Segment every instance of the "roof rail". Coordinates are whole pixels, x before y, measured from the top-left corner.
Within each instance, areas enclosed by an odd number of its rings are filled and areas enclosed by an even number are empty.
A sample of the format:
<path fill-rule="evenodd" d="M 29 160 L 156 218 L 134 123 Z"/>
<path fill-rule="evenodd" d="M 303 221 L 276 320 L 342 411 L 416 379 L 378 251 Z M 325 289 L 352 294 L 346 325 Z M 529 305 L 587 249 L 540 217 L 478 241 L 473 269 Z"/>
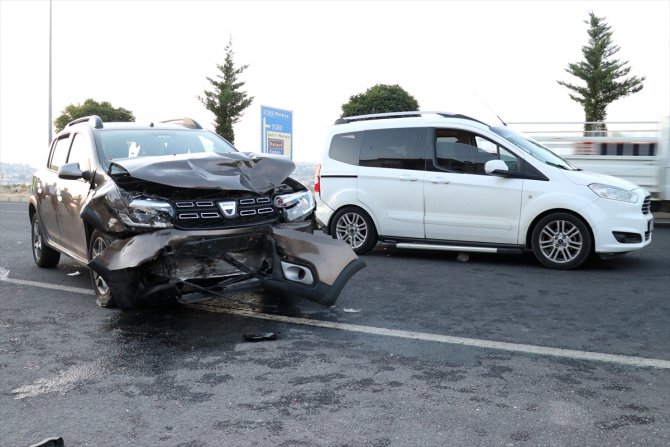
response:
<path fill-rule="evenodd" d="M 488 124 L 465 115 L 447 112 L 433 111 L 407 111 L 403 112 L 395 112 L 371 114 L 345 117 L 338 118 L 335 122 L 335 124 L 343 124 L 358 121 L 382 119 L 404 118 L 419 117 L 423 115 L 438 115 L 443 117 L 463 119 L 477 122 L 488 126 Z"/>
<path fill-rule="evenodd" d="M 74 120 L 68 123 L 65 127 L 69 127 L 81 123 L 88 123 L 88 125 L 97 129 L 101 129 L 104 127 L 101 118 L 97 115 L 90 115 L 92 116 L 81 117 Z"/>
<path fill-rule="evenodd" d="M 184 117 L 186 118 L 179 118 L 162 121 L 160 122 L 163 123 L 171 123 L 181 125 L 181 126 L 193 129 L 203 129 L 203 127 L 196 121 L 190 118 Z"/>

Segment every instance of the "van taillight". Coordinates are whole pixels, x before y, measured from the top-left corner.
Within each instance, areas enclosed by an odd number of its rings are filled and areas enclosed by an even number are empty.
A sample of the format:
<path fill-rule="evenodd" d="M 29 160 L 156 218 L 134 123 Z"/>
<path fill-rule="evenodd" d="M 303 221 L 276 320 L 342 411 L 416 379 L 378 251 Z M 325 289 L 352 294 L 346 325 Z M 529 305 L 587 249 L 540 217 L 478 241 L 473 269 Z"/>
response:
<path fill-rule="evenodd" d="M 315 193 L 320 193 L 320 173 L 321 165 L 317 163 L 315 173 L 315 178 L 314 189 Z"/>

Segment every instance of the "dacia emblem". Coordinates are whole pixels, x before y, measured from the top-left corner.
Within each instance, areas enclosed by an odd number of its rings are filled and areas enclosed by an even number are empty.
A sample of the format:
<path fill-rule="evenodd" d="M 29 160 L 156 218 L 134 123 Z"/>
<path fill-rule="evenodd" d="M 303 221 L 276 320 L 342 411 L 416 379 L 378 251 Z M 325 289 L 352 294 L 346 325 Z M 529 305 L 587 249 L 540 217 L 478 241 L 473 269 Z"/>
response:
<path fill-rule="evenodd" d="M 236 201 L 222 201 L 218 202 L 218 206 L 222 212 L 225 218 L 233 218 L 237 216 L 237 205 Z"/>

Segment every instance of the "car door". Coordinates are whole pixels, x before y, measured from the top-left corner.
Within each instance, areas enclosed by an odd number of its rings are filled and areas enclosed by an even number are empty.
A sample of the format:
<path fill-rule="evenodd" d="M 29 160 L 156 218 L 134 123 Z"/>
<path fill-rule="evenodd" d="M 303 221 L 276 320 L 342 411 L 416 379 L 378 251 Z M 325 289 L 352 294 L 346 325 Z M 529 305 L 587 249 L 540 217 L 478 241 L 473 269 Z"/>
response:
<path fill-rule="evenodd" d="M 42 229 L 48 240 L 59 245 L 61 240 L 58 218 L 58 208 L 61 198 L 60 191 L 58 187 L 58 168 L 66 163 L 70 142 L 70 134 L 61 136 L 52 143 L 52 147 L 47 164 L 47 168 L 43 170 L 36 186 L 37 194 L 37 206 L 42 225 Z"/>
<path fill-rule="evenodd" d="M 427 132 L 426 128 L 398 128 L 394 129 L 375 129 L 365 131 L 360 152 L 358 175 L 358 200 L 373 212 L 378 234 L 382 236 L 417 238 L 424 238 L 423 217 L 423 182 L 425 171 Z"/>
<path fill-rule="evenodd" d="M 523 183 L 523 178 L 506 178 L 484 173 L 485 162 L 494 159 L 503 159 L 511 171 L 519 170 L 521 162 L 516 155 L 489 139 L 469 131 L 454 129 L 436 129 L 432 151 L 432 159 L 428 164 L 424 189 L 425 207 L 425 228 L 426 238 L 431 239 L 480 243 L 517 244 Z"/>
<path fill-rule="evenodd" d="M 83 179 L 59 179 L 58 183 L 61 198 L 58 203 L 58 216 L 61 238 L 61 244 L 69 251 L 85 260 L 87 259 L 87 243 L 84 223 L 80 215 L 82 207 L 90 191 L 90 183 Z M 67 163 L 78 163 L 82 171 L 90 171 L 90 162 L 93 144 L 89 139 L 88 135 L 81 133 L 74 133 L 72 137 L 72 141 L 68 156 Z"/>

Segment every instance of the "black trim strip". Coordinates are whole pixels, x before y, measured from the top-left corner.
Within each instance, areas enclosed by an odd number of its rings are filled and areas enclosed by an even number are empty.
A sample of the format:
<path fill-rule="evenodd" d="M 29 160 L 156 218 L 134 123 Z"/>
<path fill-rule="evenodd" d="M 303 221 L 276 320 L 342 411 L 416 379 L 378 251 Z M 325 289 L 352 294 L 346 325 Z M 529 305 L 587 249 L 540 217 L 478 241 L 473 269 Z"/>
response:
<path fill-rule="evenodd" d="M 356 175 L 322 175 L 319 177 L 324 178 L 356 178 L 358 177 L 357 173 Z"/>

